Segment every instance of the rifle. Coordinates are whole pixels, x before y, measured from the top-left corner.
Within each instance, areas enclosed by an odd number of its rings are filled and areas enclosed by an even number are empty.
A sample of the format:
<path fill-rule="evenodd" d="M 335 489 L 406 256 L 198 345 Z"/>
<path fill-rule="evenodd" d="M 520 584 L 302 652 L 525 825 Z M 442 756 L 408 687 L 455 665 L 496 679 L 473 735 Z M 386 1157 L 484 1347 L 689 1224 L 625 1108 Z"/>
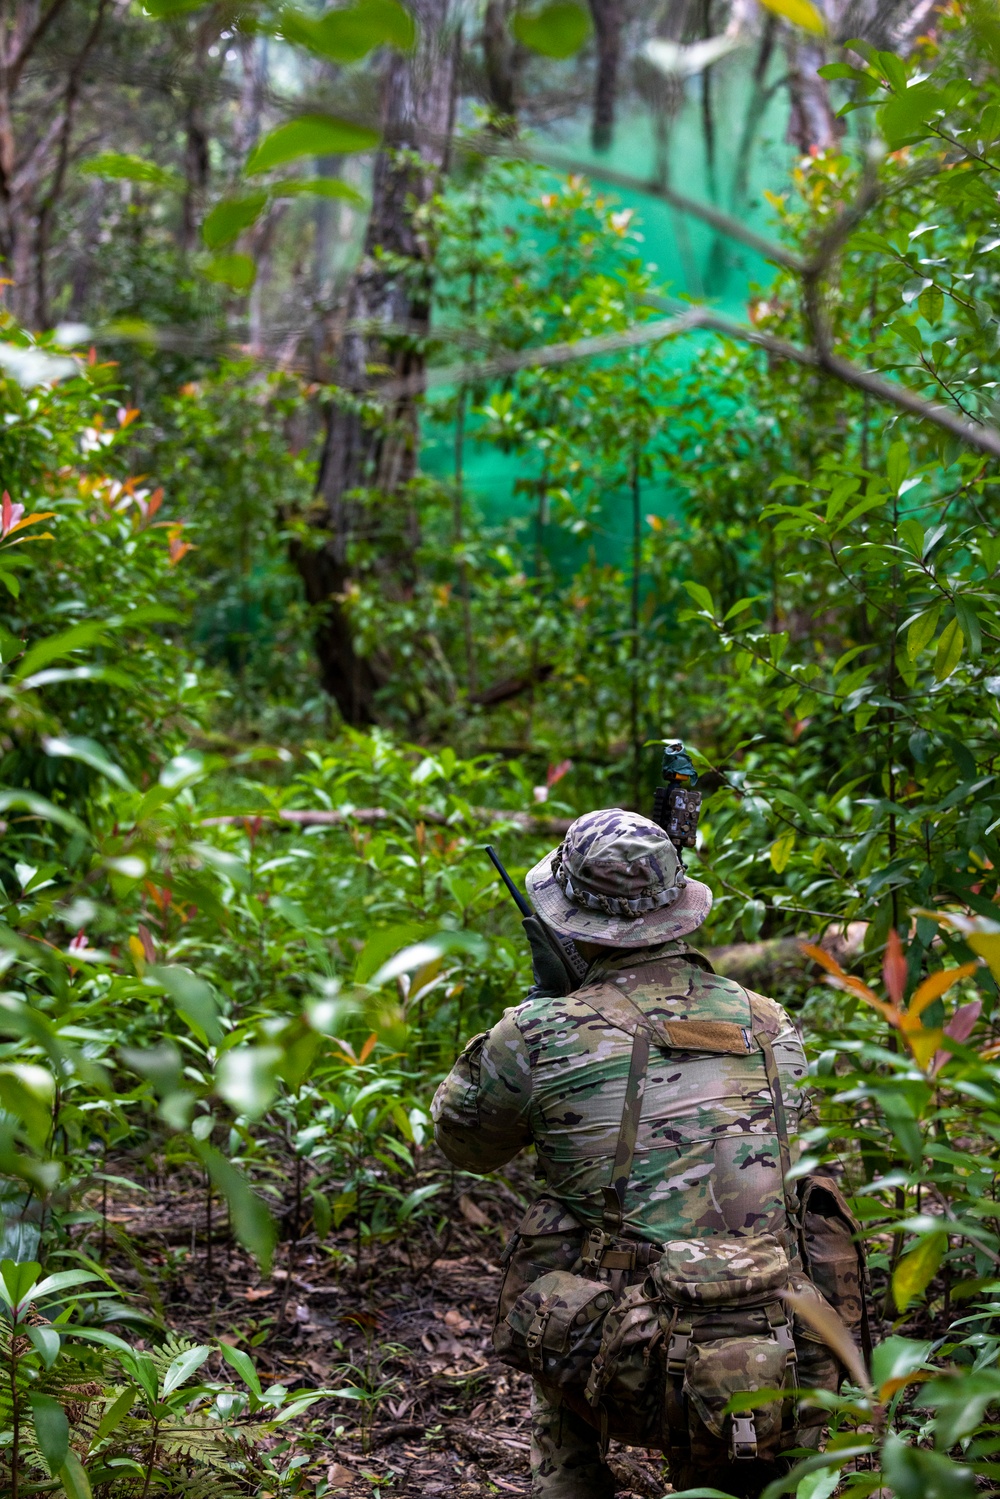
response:
<path fill-rule="evenodd" d="M 583 981 L 589 966 L 571 939 L 562 937 L 545 924 L 536 914 L 528 901 L 522 894 L 512 880 L 495 849 L 492 845 L 487 845 L 485 851 L 501 878 L 522 916 L 527 919 L 532 918 L 538 921 L 545 935 L 558 952 L 570 973 L 575 976 L 578 983 Z"/>

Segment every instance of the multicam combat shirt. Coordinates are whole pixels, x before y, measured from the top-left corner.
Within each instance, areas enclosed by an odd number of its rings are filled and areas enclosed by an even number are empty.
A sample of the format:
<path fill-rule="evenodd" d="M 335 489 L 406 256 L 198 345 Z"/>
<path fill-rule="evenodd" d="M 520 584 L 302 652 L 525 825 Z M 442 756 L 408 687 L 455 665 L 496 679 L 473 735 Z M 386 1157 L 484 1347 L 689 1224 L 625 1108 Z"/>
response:
<path fill-rule="evenodd" d="M 588 1227 L 601 1223 L 603 1187 L 610 1186 L 633 1038 L 585 1005 L 583 996 L 611 983 L 653 1020 L 727 1021 L 752 1030 L 749 991 L 711 971 L 706 961 L 679 941 L 630 953 L 619 950 L 593 963 L 583 989 L 563 998 L 531 997 L 505 1014 L 492 1030 L 471 1040 L 436 1095 L 432 1109 L 438 1145 L 456 1165 L 478 1173 L 493 1170 L 533 1143 L 547 1191 Z M 625 1233 L 657 1243 L 691 1234 L 778 1232 L 785 1224 L 778 1142 L 762 1052 L 742 1056 L 673 1051 L 652 1045 L 634 1162 L 625 1205 Z M 758 1016 L 763 1009 L 781 1079 L 789 1130 L 794 1132 L 804 1099 L 799 1086 L 807 1071 L 801 1042 L 786 1012 L 772 1000 L 754 995 Z"/>

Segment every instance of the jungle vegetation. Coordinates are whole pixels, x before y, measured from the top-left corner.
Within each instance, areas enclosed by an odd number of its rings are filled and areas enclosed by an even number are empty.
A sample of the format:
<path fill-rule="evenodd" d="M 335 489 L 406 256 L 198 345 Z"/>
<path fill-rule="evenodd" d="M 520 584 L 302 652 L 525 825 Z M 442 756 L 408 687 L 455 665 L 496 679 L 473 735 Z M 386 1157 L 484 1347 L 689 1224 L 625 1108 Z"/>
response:
<path fill-rule="evenodd" d="M 434 1425 L 379 1317 L 386 1267 L 428 1285 L 459 1227 L 493 1263 L 528 1183 L 514 1170 L 490 1186 L 496 1210 L 432 1151 L 428 1101 L 463 1040 L 524 994 L 530 966 L 515 914 L 482 851 L 497 842 L 518 879 L 584 809 L 650 803 L 662 738 L 693 747 L 708 796 L 693 867 L 717 896 L 705 939 L 720 963 L 783 999 L 803 1027 L 818 1101 L 800 1171 L 825 1163 L 840 1176 L 863 1225 L 881 1343 L 830 1406 L 831 1441 L 773 1489 L 808 1499 L 890 1492 L 904 1499 L 995 1491 L 1000 1430 L 1000 1181 L 1000 740 L 1000 271 L 1000 17 L 994 0 L 551 1 L 359 0 L 335 8 L 239 0 L 11 0 L 0 8 L 0 968 L 0 1494 L 103 1499 L 389 1491 L 394 1469 L 342 1465 L 353 1432 L 368 1455 L 385 1420 Z M 305 1367 L 294 1307 L 306 1265 L 354 1304 L 323 1367 Z M 622 193 L 712 237 L 700 285 L 670 285 L 644 218 Z M 698 193 L 676 152 L 678 122 L 695 109 L 705 178 Z M 511 478 L 505 506 L 476 488 L 487 461 Z M 722 296 L 736 254 L 751 282 L 738 312 Z M 260 1313 L 231 1288 L 256 1276 L 275 1296 Z M 761 187 L 764 120 L 781 130 Z"/>

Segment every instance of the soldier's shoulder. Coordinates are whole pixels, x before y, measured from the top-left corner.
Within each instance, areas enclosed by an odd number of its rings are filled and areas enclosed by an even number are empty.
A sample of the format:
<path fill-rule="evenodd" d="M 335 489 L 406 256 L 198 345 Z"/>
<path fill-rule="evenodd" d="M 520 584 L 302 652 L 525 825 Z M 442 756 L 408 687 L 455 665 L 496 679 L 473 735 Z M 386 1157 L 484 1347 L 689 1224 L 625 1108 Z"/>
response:
<path fill-rule="evenodd" d="M 746 993 L 756 1017 L 767 1033 L 774 1034 L 793 1024 L 791 1018 L 781 1004 L 774 999 L 746 988 Z"/>

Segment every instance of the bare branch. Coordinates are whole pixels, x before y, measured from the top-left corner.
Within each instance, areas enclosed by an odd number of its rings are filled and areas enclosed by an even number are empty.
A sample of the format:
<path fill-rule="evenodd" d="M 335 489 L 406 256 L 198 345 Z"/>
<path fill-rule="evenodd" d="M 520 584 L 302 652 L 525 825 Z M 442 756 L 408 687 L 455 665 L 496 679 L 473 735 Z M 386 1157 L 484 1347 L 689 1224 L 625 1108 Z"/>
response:
<path fill-rule="evenodd" d="M 13 93 L 17 87 L 24 68 L 33 53 L 59 14 L 65 7 L 67 0 L 51 0 L 49 4 L 25 39 L 17 54 L 11 61 L 7 81 L 9 90 Z"/>
<path fill-rule="evenodd" d="M 826 348 L 805 348 L 704 308 L 691 308 L 673 317 L 653 320 L 623 332 L 518 351 L 488 361 L 463 363 L 429 370 L 424 378 L 427 387 L 477 383 L 529 368 L 547 367 L 635 348 L 702 328 L 739 341 L 752 343 L 783 359 L 820 370 L 850 386 L 949 433 L 964 444 L 1000 460 L 1000 432 L 990 426 L 964 418 L 893 381 L 854 364 Z M 372 392 L 380 398 L 394 398 L 403 382 L 393 382 Z M 649 298 L 651 305 L 664 305 L 660 299 Z"/>
<path fill-rule="evenodd" d="M 798 254 L 777 242 L 757 233 L 741 221 L 710 205 L 688 198 L 656 179 L 639 178 L 608 168 L 602 163 L 580 163 L 553 153 L 501 148 L 495 153 L 538 163 L 560 172 L 575 173 L 659 198 L 678 210 L 706 222 L 721 233 L 742 243 L 758 252 L 766 259 L 797 273 L 804 271 L 805 263 Z M 477 151 L 482 149 L 477 140 Z"/>
<path fill-rule="evenodd" d="M 259 822 L 274 823 L 288 827 L 347 826 L 353 823 L 372 824 L 399 820 L 400 813 L 383 807 L 336 809 L 289 809 L 214 816 L 201 820 L 201 826 L 243 825 Z M 528 832 L 564 837 L 572 820 L 516 810 L 477 807 L 469 809 L 477 822 L 487 825 L 510 824 Z M 454 826 L 459 819 L 428 807 L 421 807 L 417 816 L 424 822 L 440 826 Z"/>

